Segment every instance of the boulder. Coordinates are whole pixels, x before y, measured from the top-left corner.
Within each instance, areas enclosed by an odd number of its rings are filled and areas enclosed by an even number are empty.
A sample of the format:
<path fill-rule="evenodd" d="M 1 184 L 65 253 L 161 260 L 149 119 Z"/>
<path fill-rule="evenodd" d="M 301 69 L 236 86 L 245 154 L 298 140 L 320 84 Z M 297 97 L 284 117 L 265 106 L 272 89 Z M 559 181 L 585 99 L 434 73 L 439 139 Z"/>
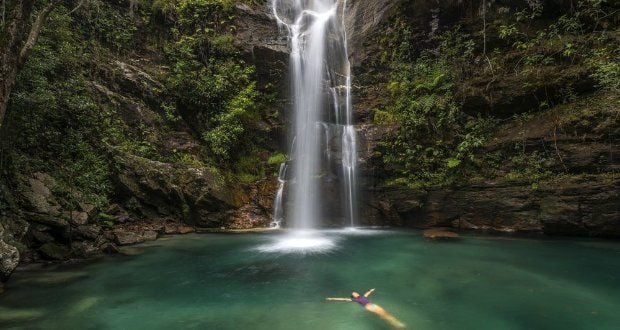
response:
<path fill-rule="evenodd" d="M 114 233 L 115 242 L 119 245 L 123 246 L 126 245 L 131 245 L 141 243 L 145 241 L 146 239 L 138 233 L 130 231 L 126 231 L 121 229 L 122 230 L 115 230 Z"/>
<path fill-rule="evenodd" d="M 166 234 L 186 234 L 190 233 L 195 232 L 195 228 L 191 226 L 185 224 L 169 223 L 164 224 L 164 228 L 163 232 Z"/>
<path fill-rule="evenodd" d="M 151 241 L 156 240 L 158 236 L 158 232 L 155 230 L 149 230 L 151 229 L 134 231 L 125 229 L 116 229 L 114 232 L 114 239 L 117 244 L 123 246 L 128 245 L 132 245 L 145 242 L 146 241 Z"/>
<path fill-rule="evenodd" d="M 72 253 L 76 256 L 80 257 L 81 258 L 87 258 L 95 256 L 101 253 L 98 247 L 92 242 L 74 242 L 71 247 Z"/>
<path fill-rule="evenodd" d="M 84 225 L 88 222 L 89 216 L 87 212 L 77 211 L 64 211 L 63 214 L 64 215 L 66 219 L 68 219 L 71 224 L 76 225 Z"/>
<path fill-rule="evenodd" d="M 69 226 L 69 223 L 64 219 L 59 216 L 48 214 L 37 213 L 29 212 L 24 212 L 25 217 L 29 221 L 48 226 L 55 228 L 65 228 Z"/>
<path fill-rule="evenodd" d="M 39 213 L 55 215 L 59 215 L 61 207 L 55 199 L 52 193 L 52 189 L 56 186 L 56 182 L 50 175 L 43 173 L 35 173 L 32 177 L 27 179 L 26 185 L 20 189 L 23 194 L 28 207 L 30 209 L 34 212 Z"/>
<path fill-rule="evenodd" d="M 20 259 L 20 255 L 18 249 L 15 247 L 6 243 L 0 238 L 0 282 L 5 282 L 9 277 L 18 264 Z"/>
<path fill-rule="evenodd" d="M 178 233 L 181 234 L 186 234 L 195 232 L 195 228 L 194 227 L 183 224 L 178 227 Z"/>
<path fill-rule="evenodd" d="M 152 241 L 157 239 L 158 235 L 159 234 L 155 231 L 151 230 L 146 230 L 141 236 L 143 237 L 145 241 Z"/>
<path fill-rule="evenodd" d="M 166 223 L 164 226 L 164 234 L 177 234 L 178 232 L 179 225 L 175 223 Z"/>
<path fill-rule="evenodd" d="M 83 226 L 78 226 L 74 228 L 73 227 L 72 233 L 73 237 L 77 239 L 91 240 L 95 240 L 101 236 L 101 227 L 97 225 L 81 225 Z"/>

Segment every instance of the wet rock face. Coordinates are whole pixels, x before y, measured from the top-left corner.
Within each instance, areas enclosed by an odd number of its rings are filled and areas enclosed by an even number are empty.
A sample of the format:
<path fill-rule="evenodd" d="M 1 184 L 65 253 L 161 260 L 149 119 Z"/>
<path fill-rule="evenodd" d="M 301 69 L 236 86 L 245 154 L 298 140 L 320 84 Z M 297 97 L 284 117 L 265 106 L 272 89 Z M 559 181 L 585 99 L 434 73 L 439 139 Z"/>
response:
<path fill-rule="evenodd" d="M 499 183 L 493 182 L 445 190 L 428 191 L 401 189 L 385 189 L 375 194 L 368 203 L 370 209 L 375 210 L 374 215 L 388 223 L 399 224 L 416 228 L 449 227 L 462 229 L 504 232 L 534 232 L 555 235 L 603 237 L 620 237 L 620 196 L 618 192 L 620 180 L 605 176 L 592 175 L 579 179 L 572 178 L 562 182 L 555 182 L 533 190 L 531 186 L 512 182 Z"/>
<path fill-rule="evenodd" d="M 263 50 L 272 52 L 280 57 L 284 56 L 286 62 L 289 50 L 288 41 L 285 34 L 281 33 L 273 16 L 269 3 L 259 5 L 236 4 L 236 11 L 236 20 L 235 24 L 237 33 L 235 40 L 235 44 L 245 52 L 252 53 L 258 50 Z"/>
<path fill-rule="evenodd" d="M 347 3 L 345 21 L 347 35 L 349 47 L 349 57 L 353 66 L 361 65 L 365 60 L 378 50 L 378 45 L 371 42 L 369 37 L 379 32 L 380 27 L 388 20 L 393 11 L 400 4 L 401 0 L 394 1 L 382 0 L 368 1 L 370 0 L 349 0 Z"/>
<path fill-rule="evenodd" d="M 146 218 L 169 217 L 183 219 L 189 223 L 196 223 L 208 218 L 221 218 L 223 213 L 243 204 L 243 196 L 235 191 L 234 187 L 224 186 L 218 177 L 206 169 L 200 169 L 181 167 L 171 164 L 154 161 L 130 155 L 118 156 L 117 161 L 123 165 L 117 176 L 118 195 L 128 209 Z"/>
<path fill-rule="evenodd" d="M 383 185 L 390 170 L 382 163 L 378 146 L 395 127 L 372 125 L 374 109 L 385 108 L 390 99 L 385 87 L 388 81 L 387 68 L 381 66 L 379 59 L 383 50 L 377 41 L 386 34 L 383 28 L 398 17 L 405 18 L 412 33 L 414 53 L 433 46 L 431 37 L 460 24 L 467 29 L 477 29 L 480 22 L 480 1 L 380 1 L 348 0 L 347 5 L 347 27 L 353 71 L 354 105 L 358 122 L 358 142 L 361 219 L 367 224 L 385 224 L 420 228 L 441 227 L 508 232 L 535 232 L 557 235 L 620 237 L 619 188 L 618 180 L 608 175 L 617 170 L 618 159 L 615 152 L 611 153 L 610 132 L 617 130 L 617 124 L 608 126 L 598 119 L 616 118 L 608 111 L 592 109 L 593 117 L 586 120 L 588 127 L 583 128 L 581 124 L 565 123 L 561 132 L 554 113 L 543 113 L 525 122 L 510 122 L 498 128 L 497 133 L 484 147 L 487 152 L 505 150 L 509 155 L 517 142 L 527 143 L 528 152 L 546 148 L 561 156 L 562 162 L 550 170 L 565 173 L 567 178 L 553 183 L 546 183 L 535 189 L 525 183 L 498 180 L 481 184 L 468 184 L 466 177 L 456 187 L 426 190 Z M 469 115 L 487 114 L 492 110 L 494 117 L 503 118 L 538 109 L 539 100 L 561 88 L 570 87 L 580 97 L 593 92 L 594 84 L 584 66 L 574 66 L 561 70 L 551 68 L 540 72 L 541 77 L 530 78 L 538 84 L 525 84 L 523 79 L 510 76 L 494 81 L 490 78 L 470 79 L 457 88 L 458 99 L 463 101 L 463 111 Z M 501 21 L 505 15 L 513 15 L 515 8 L 528 5 L 521 1 L 499 1 L 490 6 L 487 13 L 488 22 Z M 570 5 L 563 1 L 545 1 L 543 17 L 556 17 Z M 488 47 L 500 45 L 497 35 L 488 35 Z M 615 100 L 604 96 L 601 101 L 614 105 Z M 500 175 L 508 173 L 511 169 L 503 169 Z M 588 103 L 576 107 L 593 107 Z M 599 127 L 606 127 L 606 131 L 600 131 Z"/>
<path fill-rule="evenodd" d="M 270 92 L 274 91 L 278 93 L 278 108 L 283 108 L 289 90 L 287 78 L 290 52 L 286 32 L 280 30 L 269 6 L 269 2 L 259 5 L 236 4 L 236 11 L 235 20 L 236 34 L 234 43 L 242 52 L 247 62 L 252 63 L 256 69 L 255 74 L 257 81 L 257 88 L 262 91 Z M 266 86 L 274 86 L 270 88 Z"/>
<path fill-rule="evenodd" d="M 243 185 L 225 182 L 222 178 L 205 168 L 200 169 L 158 162 L 130 155 L 126 155 L 117 159 L 123 165 L 117 175 L 118 197 L 126 209 L 132 212 L 136 217 L 148 219 L 167 218 L 178 219 L 187 224 L 211 228 L 222 227 L 249 228 L 269 225 L 275 191 L 275 181 L 261 182 L 254 185 Z"/>

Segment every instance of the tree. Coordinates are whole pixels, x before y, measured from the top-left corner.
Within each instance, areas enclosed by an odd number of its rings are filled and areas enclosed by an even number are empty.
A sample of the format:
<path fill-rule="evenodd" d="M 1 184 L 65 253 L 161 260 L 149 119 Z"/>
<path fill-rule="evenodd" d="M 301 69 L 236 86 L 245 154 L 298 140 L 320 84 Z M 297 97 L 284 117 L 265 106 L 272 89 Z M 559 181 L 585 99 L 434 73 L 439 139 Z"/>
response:
<path fill-rule="evenodd" d="M 46 4 L 42 9 L 38 10 L 35 17 L 30 17 L 33 15 L 35 7 L 35 0 L 3 0 L 3 6 L 8 14 L 0 29 L 0 129 L 2 126 L 8 104 L 9 97 L 16 80 L 17 75 L 26 62 L 33 47 L 36 43 L 42 28 L 48 16 L 57 3 L 53 0 Z"/>

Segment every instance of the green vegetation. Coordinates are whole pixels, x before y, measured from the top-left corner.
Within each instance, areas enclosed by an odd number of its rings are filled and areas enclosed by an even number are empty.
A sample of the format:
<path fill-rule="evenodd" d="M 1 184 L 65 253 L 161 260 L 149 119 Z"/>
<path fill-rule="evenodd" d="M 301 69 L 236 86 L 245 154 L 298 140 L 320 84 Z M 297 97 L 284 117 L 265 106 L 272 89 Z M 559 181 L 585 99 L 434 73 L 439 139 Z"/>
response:
<path fill-rule="evenodd" d="M 252 182 L 261 179 L 268 164 L 267 155 L 273 152 L 262 147 L 263 133 L 253 128 L 268 97 L 257 90 L 253 67 L 244 62 L 233 42 L 234 27 L 233 0 L 211 0 L 139 1 L 132 9 L 102 0 L 89 0 L 76 9 L 68 3 L 58 4 L 52 12 L 26 65 L 20 73 L 11 97 L 0 144 L 1 186 L 15 186 L 36 172 L 47 172 L 58 181 L 57 195 L 65 198 L 60 202 L 71 208 L 80 203 L 92 204 L 99 208 L 109 205 L 113 190 L 112 181 L 119 167 L 113 155 L 126 154 L 192 167 L 207 168 L 231 181 Z M 14 197 L 0 196 L 0 210 L 12 207 Z M 133 68 L 135 58 L 141 62 L 134 70 L 146 70 L 138 73 L 123 71 Z M 173 144 L 179 131 L 186 132 L 181 143 Z"/>
<path fill-rule="evenodd" d="M 176 22 L 172 30 L 173 42 L 167 44 L 165 48 L 167 57 L 171 64 L 171 74 L 167 79 L 168 93 L 173 96 L 177 108 L 183 117 L 190 120 L 195 129 L 200 132 L 212 156 L 220 163 L 230 160 L 232 150 L 238 151 L 241 139 L 244 135 L 246 123 L 255 112 L 257 95 L 256 87 L 252 80 L 253 68 L 240 60 L 233 42 L 234 27 L 231 23 L 232 15 L 232 1 L 195 0 L 182 0 L 175 8 Z M 200 19 L 208 16 L 209 20 Z"/>
<path fill-rule="evenodd" d="M 14 187 L 37 171 L 51 174 L 59 183 L 57 189 L 65 204 L 87 203 L 102 207 L 111 202 L 114 178 L 121 167 L 114 156 L 128 154 L 181 166 L 210 169 L 223 182 L 253 183 L 278 170 L 276 165 L 286 161 L 286 155 L 273 148 L 272 123 L 279 121 L 276 111 L 264 111 L 276 101 L 270 84 L 258 86 L 255 67 L 245 61 L 235 44 L 235 0 L 144 0 L 127 4 L 90 0 L 76 9 L 60 2 L 52 12 L 27 63 L 21 71 L 11 97 L 0 144 L 1 186 Z M 385 102 L 374 111 L 373 122 L 392 127 L 392 133 L 379 146 L 382 173 L 388 183 L 422 187 L 436 187 L 483 179 L 523 180 L 534 184 L 582 170 L 568 167 L 559 135 L 606 143 L 616 137 L 617 116 L 598 104 L 617 105 L 616 95 L 620 89 L 620 44 L 616 4 L 602 0 L 579 0 L 568 10 L 547 11 L 543 1 L 526 1 L 520 8 L 510 4 L 510 11 L 499 10 L 496 3 L 490 3 L 485 25 L 478 15 L 458 21 L 452 26 L 441 26 L 429 36 L 421 37 L 407 3 L 403 3 L 402 15 L 391 21 L 378 41 L 383 50 L 377 62 L 379 81 L 384 77 Z M 7 189 L 3 189 L 0 210 L 14 206 Z M 542 135 L 531 134 L 531 127 L 545 127 Z M 249 0 L 244 3 L 264 5 L 265 0 Z M 47 2 L 38 1 L 35 12 Z"/>
<path fill-rule="evenodd" d="M 580 100 L 594 92 L 592 99 L 607 99 L 605 91 L 618 93 L 620 77 L 620 54 L 618 22 L 614 14 L 619 9 L 607 0 L 580 0 L 570 11 L 558 14 L 546 11 L 542 1 L 528 1 L 526 6 L 509 13 L 504 8 L 487 18 L 487 26 L 468 20 L 436 33 L 421 47 L 419 34 L 415 34 L 414 22 L 405 14 L 390 25 L 379 41 L 385 50 L 381 55 L 378 65 L 388 69 L 389 79 L 386 84 L 389 100 L 384 107 L 374 110 L 375 123 L 393 125 L 394 131 L 381 144 L 381 160 L 388 170 L 387 183 L 432 187 L 455 184 L 486 178 L 529 181 L 534 188 L 540 181 L 571 172 L 565 163 L 562 150 L 558 146 L 557 135 L 570 133 L 576 125 L 596 127 L 600 121 L 587 114 Z M 548 126 L 548 136 L 527 137 L 531 124 Z M 502 134 L 502 129 L 517 134 L 509 138 Z M 576 121 L 567 121 L 565 116 L 578 117 Z M 610 128 L 605 134 L 614 135 Z M 407 4 L 400 11 L 407 12 Z"/>
<path fill-rule="evenodd" d="M 461 78 L 458 74 L 457 66 L 470 64 L 473 59 L 474 42 L 457 29 L 445 33 L 437 37 L 438 49 L 433 51 L 425 50 L 411 62 L 408 57 L 411 51 L 406 47 L 402 47 L 400 53 L 395 53 L 393 58 L 383 58 L 389 65 L 392 73 L 387 88 L 390 94 L 392 101 L 388 107 L 375 113 L 375 122 L 382 124 L 397 124 L 396 134 L 381 144 L 382 160 L 395 170 L 395 183 L 404 183 L 415 186 L 448 184 L 459 178 L 464 172 L 475 166 L 473 152 L 483 144 L 485 137 L 485 130 L 492 122 L 484 119 L 470 116 L 461 110 L 461 104 L 456 97 L 456 84 Z M 409 30 L 403 29 L 399 38 L 410 39 Z"/>
<path fill-rule="evenodd" d="M 109 165 L 101 146 L 98 142 L 110 128 L 107 124 L 109 110 L 100 107 L 90 94 L 83 66 L 84 57 L 89 57 L 87 45 L 82 36 L 75 31 L 72 20 L 66 8 L 60 7 L 54 11 L 49 19 L 48 26 L 34 49 L 28 64 L 19 75 L 18 82 L 11 99 L 7 119 L 7 129 L 3 132 L 3 136 L 10 137 L 11 145 L 2 144 L 2 157 L 11 167 L 3 167 L 3 177 L 36 172 L 48 172 L 60 181 L 59 189 L 64 190 L 69 197 L 73 196 L 71 187 L 75 186 L 79 187 L 81 201 L 101 205 L 105 204 L 111 188 L 109 177 Z"/>
<path fill-rule="evenodd" d="M 268 164 L 271 165 L 279 165 L 287 161 L 287 156 L 283 153 L 279 152 L 270 156 L 268 160 Z"/>

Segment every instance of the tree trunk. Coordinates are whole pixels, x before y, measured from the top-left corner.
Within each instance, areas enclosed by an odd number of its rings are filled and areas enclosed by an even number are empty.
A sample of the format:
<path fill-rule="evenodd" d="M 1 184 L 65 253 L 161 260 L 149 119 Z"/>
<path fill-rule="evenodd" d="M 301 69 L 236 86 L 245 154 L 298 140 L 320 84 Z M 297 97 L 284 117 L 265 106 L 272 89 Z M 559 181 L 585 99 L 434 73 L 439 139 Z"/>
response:
<path fill-rule="evenodd" d="M 2 73 L 2 77 L 0 79 L 0 130 L 2 126 L 8 104 L 8 99 L 13 86 L 15 82 L 15 74 L 5 71 L 3 67 Z"/>
<path fill-rule="evenodd" d="M 3 36 L 0 40 L 0 130 L 2 127 L 8 104 L 9 97 L 15 82 L 18 73 L 25 63 L 28 58 L 33 47 L 38 39 L 41 30 L 49 14 L 55 6 L 54 0 L 41 10 L 30 28 L 27 27 L 34 7 L 34 0 L 16 0 L 8 24 L 3 29 Z"/>

